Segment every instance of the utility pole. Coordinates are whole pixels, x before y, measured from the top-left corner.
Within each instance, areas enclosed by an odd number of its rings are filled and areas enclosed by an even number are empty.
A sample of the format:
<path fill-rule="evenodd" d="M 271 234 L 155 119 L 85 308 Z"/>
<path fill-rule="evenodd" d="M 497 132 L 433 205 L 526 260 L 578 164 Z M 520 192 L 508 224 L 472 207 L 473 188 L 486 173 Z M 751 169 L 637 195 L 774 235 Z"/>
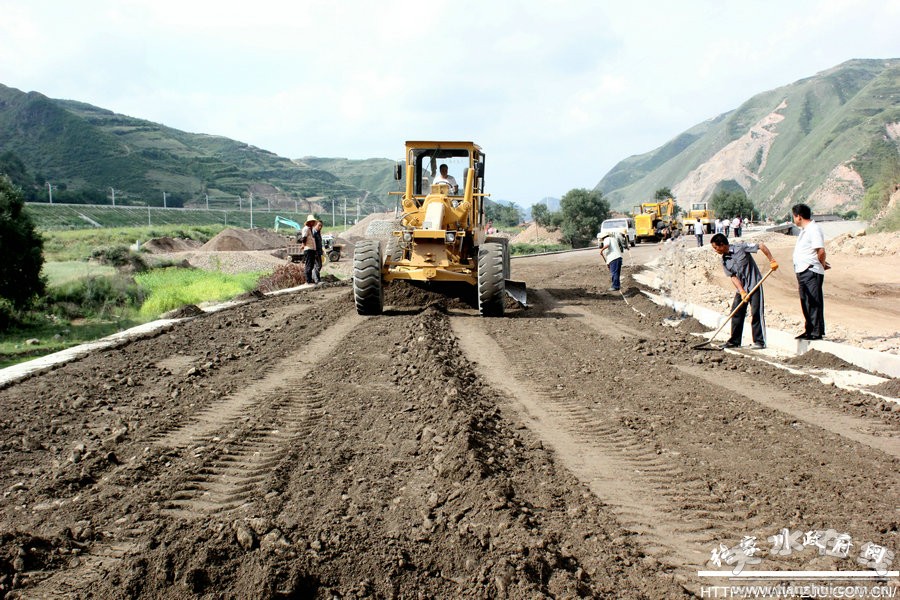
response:
<path fill-rule="evenodd" d="M 267 197 L 267 212 L 271 212 L 271 206 L 270 199 L 271 198 Z"/>
<path fill-rule="evenodd" d="M 151 211 L 150 207 L 149 202 L 147 202 L 148 216 L 148 227 L 152 227 L 151 218 Z"/>
<path fill-rule="evenodd" d="M 332 198 L 332 226 L 333 228 L 336 224 L 335 204 L 335 200 L 336 199 Z"/>
<path fill-rule="evenodd" d="M 111 188 L 112 200 L 112 206 L 115 206 L 115 190 L 112 186 Z"/>
<path fill-rule="evenodd" d="M 250 213 L 250 229 L 254 228 L 253 227 L 253 195 L 251 191 L 249 195 Z"/>
<path fill-rule="evenodd" d="M 53 203 L 52 196 L 52 186 L 50 182 L 46 182 L 47 188 L 48 186 L 49 203 L 51 204 Z"/>
<path fill-rule="evenodd" d="M 239 196 L 239 210 L 242 210 L 242 198 L 243 197 Z"/>
<path fill-rule="evenodd" d="M 166 193 L 167 192 L 163 191 L 163 200 L 164 208 L 167 208 L 167 202 Z"/>
<path fill-rule="evenodd" d="M 208 193 L 205 194 L 206 202 L 206 209 L 209 210 L 209 197 Z"/>

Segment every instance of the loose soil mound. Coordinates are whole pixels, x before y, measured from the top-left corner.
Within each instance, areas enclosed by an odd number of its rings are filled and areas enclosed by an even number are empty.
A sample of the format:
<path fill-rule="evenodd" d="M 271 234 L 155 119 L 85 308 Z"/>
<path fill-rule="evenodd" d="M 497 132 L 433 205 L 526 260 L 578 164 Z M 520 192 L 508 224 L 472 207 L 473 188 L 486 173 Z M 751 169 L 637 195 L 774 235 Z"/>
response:
<path fill-rule="evenodd" d="M 204 314 L 204 311 L 195 305 L 191 304 L 165 313 L 160 318 L 167 319 L 187 318 Z"/>
<path fill-rule="evenodd" d="M 815 350 L 811 350 L 803 354 L 785 361 L 792 365 L 798 366 L 829 369 L 843 369 L 860 370 L 858 366 L 853 365 L 834 355 Z"/>
<path fill-rule="evenodd" d="M 875 386 L 868 388 L 871 391 L 878 394 L 894 398 L 900 398 L 900 379 L 891 379 Z"/>
<path fill-rule="evenodd" d="M 287 242 L 286 237 L 272 231 L 264 229 L 253 229 L 249 230 L 239 229 L 227 229 L 211 239 L 200 248 L 206 251 L 248 251 L 274 249 L 284 246 Z"/>
<path fill-rule="evenodd" d="M 841 235 L 827 242 L 828 252 L 832 254 L 866 256 L 892 256 L 900 253 L 900 232 L 870 234 L 862 233 L 849 233 Z"/>
<path fill-rule="evenodd" d="M 165 236 L 158 238 L 154 238 L 143 244 L 142 248 L 148 252 L 154 254 L 177 252 L 194 250 L 200 248 L 201 244 L 196 240 L 181 238 L 173 238 Z"/>
<path fill-rule="evenodd" d="M 540 226 L 536 222 L 532 222 L 520 233 L 511 238 L 510 243 L 537 244 L 557 244 L 561 243 L 562 237 L 562 233 L 559 229 L 552 231 Z"/>

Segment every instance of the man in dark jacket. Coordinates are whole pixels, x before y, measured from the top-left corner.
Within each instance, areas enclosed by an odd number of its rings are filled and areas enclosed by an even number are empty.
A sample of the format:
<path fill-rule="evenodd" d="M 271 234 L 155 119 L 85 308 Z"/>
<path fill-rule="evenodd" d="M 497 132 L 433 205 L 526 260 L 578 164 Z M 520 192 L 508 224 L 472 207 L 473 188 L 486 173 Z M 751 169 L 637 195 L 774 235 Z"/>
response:
<path fill-rule="evenodd" d="M 764 302 L 762 286 L 751 297 L 747 294 L 761 281 L 762 276 L 751 254 L 761 250 L 770 261 L 770 268 L 775 271 L 779 266 L 764 243 L 759 244 L 740 242 L 729 244 L 727 237 L 720 233 L 714 235 L 710 241 L 710 245 L 722 258 L 724 273 L 729 276 L 737 291 L 732 304 L 732 310 L 739 308 L 732 317 L 730 338 L 722 348 L 735 348 L 741 346 L 743 328 L 748 303 L 752 309 L 752 317 L 751 324 L 754 349 L 762 349 L 766 347 L 764 316 Z"/>

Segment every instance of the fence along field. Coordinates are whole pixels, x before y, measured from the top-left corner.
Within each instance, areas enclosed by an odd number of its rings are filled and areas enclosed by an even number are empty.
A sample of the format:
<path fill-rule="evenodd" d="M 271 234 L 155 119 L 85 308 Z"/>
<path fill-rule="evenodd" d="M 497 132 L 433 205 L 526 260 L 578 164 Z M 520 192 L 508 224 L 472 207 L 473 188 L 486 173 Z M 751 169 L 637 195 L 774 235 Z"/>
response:
<path fill-rule="evenodd" d="M 205 209 L 95 205 L 70 204 L 26 203 L 26 210 L 39 230 L 51 231 L 100 228 L 159 226 L 164 225 L 216 225 L 239 228 L 261 227 L 273 228 L 275 214 L 303 223 L 306 215 L 291 211 L 257 210 L 251 211 L 245 210 Z"/>

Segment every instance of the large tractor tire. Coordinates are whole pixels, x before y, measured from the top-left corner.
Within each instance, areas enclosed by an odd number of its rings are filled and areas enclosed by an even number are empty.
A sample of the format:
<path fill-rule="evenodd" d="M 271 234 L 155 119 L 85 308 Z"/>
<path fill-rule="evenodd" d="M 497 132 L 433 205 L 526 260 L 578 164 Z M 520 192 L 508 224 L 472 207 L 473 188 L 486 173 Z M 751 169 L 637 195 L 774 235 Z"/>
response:
<path fill-rule="evenodd" d="M 511 271 L 509 247 L 509 239 L 504 237 L 499 237 L 487 236 L 484 241 L 486 243 L 503 245 L 503 275 L 504 279 L 510 279 Z"/>
<path fill-rule="evenodd" d="M 353 261 L 353 292 L 358 314 L 366 316 L 382 314 L 384 302 L 381 268 L 381 240 L 361 240 L 355 245 Z"/>
<path fill-rule="evenodd" d="M 502 244 L 496 243 L 484 243 L 479 247 L 478 258 L 478 307 L 480 315 L 485 317 L 498 316 L 503 316 L 504 310 L 505 283 L 504 272 L 504 248 Z"/>

